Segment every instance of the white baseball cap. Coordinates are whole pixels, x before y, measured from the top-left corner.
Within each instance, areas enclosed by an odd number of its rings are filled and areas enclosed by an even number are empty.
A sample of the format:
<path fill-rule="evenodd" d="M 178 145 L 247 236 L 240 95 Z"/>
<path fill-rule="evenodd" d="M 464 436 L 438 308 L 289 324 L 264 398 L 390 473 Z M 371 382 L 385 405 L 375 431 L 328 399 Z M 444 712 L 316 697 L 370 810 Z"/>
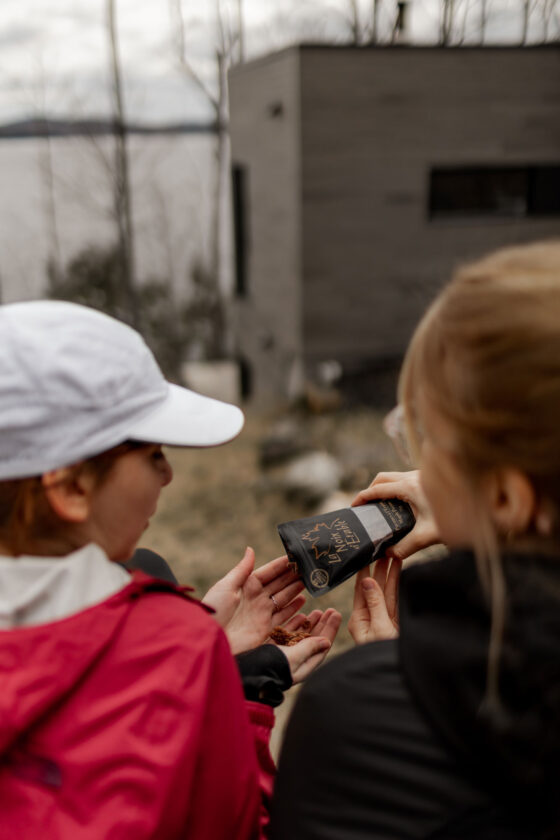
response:
<path fill-rule="evenodd" d="M 132 328 L 98 311 L 76 304 L 58 301 L 31 301 L 0 306 L 0 480 L 28 477 L 71 464 L 100 453 L 126 440 L 135 440 L 174 446 L 195 447 L 215 446 L 231 440 L 240 432 L 244 422 L 243 413 L 238 407 L 200 395 L 166 381 L 144 339 Z"/>

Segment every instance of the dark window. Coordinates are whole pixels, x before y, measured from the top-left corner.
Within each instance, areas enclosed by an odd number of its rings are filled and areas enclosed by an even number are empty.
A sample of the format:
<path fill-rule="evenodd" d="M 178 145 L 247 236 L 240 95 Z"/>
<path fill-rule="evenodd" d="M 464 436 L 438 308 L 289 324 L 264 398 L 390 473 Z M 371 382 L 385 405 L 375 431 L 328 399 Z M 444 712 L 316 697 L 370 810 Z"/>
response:
<path fill-rule="evenodd" d="M 245 400 L 250 398 L 252 394 L 252 371 L 249 362 L 244 358 L 239 358 L 238 362 L 239 364 L 240 386 L 240 390 L 242 399 Z"/>
<path fill-rule="evenodd" d="M 499 217 L 516 217 L 560 215 L 560 165 L 539 166 L 468 167 L 456 168 L 438 168 L 430 171 L 429 213 L 432 218 L 494 216 Z"/>
<path fill-rule="evenodd" d="M 547 167 L 530 167 L 529 175 L 528 215 L 560 215 L 560 166 L 549 166 Z"/>
<path fill-rule="evenodd" d="M 247 272 L 248 242 L 247 223 L 248 219 L 247 210 L 247 167 L 235 163 L 232 167 L 233 219 L 235 258 L 235 289 L 237 296 L 244 297 L 247 293 Z"/>

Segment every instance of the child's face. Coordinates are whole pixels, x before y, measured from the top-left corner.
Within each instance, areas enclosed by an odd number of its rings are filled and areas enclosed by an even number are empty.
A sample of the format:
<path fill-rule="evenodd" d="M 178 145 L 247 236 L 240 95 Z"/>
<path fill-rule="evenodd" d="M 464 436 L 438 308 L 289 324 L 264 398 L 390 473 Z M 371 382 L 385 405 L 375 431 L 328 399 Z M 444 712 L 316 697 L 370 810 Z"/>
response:
<path fill-rule="evenodd" d="M 148 526 L 150 517 L 155 513 L 161 489 L 172 481 L 172 470 L 159 445 L 148 445 L 128 452 L 118 458 L 113 465 L 107 477 L 92 493 L 89 518 L 86 524 L 88 538 L 102 547 L 112 561 L 123 562 L 131 557 L 141 536 Z"/>
<path fill-rule="evenodd" d="M 450 424 L 439 415 L 424 399 L 421 403 L 419 417 L 422 428 L 422 434 L 420 452 L 420 480 L 437 525 L 441 541 L 451 548 L 465 548 L 472 547 L 474 534 L 477 527 L 477 518 L 475 514 L 471 490 L 454 456 L 454 435 Z"/>

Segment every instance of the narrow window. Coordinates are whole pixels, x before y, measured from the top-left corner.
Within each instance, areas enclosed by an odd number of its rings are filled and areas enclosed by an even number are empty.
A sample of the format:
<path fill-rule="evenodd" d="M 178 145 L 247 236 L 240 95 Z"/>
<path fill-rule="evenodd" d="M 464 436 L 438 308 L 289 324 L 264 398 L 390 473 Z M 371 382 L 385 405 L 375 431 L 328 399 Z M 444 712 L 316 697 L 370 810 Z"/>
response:
<path fill-rule="evenodd" d="M 251 366 L 247 359 L 241 356 L 238 360 L 239 367 L 240 387 L 240 393 L 243 400 L 249 399 L 252 395 L 252 371 Z"/>
<path fill-rule="evenodd" d="M 247 268 L 248 262 L 248 234 L 247 225 L 248 221 L 247 204 L 247 167 L 239 164 L 233 164 L 232 169 L 233 230 L 234 234 L 235 268 L 235 291 L 238 298 L 247 296 L 248 286 Z"/>

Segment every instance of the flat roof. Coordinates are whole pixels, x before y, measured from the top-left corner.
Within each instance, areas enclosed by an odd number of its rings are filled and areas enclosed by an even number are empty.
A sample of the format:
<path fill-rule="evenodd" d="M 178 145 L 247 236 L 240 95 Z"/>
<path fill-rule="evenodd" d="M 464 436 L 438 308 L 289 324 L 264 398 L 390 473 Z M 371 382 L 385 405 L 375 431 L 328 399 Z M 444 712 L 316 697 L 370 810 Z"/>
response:
<path fill-rule="evenodd" d="M 291 54 L 296 54 L 302 51 L 349 51 L 366 53 L 373 52 L 462 52 L 521 52 L 560 51 L 560 42 L 554 42 L 543 44 L 518 45 L 514 44 L 453 45 L 447 46 L 437 44 L 431 45 L 401 44 L 366 44 L 362 45 L 350 44 L 336 44 L 321 42 L 310 42 L 306 41 L 288 46 L 279 50 L 264 54 L 241 64 L 232 65 L 229 72 L 235 74 L 275 61 Z"/>

